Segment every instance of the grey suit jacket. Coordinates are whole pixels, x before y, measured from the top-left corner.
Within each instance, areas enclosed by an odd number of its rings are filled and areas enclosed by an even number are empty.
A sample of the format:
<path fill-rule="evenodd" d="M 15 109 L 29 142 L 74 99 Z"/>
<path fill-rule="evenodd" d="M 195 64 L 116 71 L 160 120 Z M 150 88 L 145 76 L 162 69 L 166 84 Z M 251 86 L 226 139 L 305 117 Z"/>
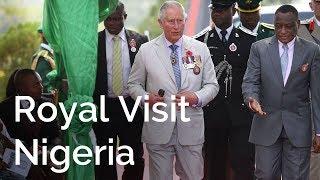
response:
<path fill-rule="evenodd" d="M 155 122 L 150 118 L 155 117 L 161 118 L 164 116 L 154 113 L 150 108 L 149 122 L 144 122 L 142 134 L 142 141 L 151 144 L 164 144 L 169 141 L 175 125 L 175 122 L 171 122 L 171 95 L 177 94 L 178 90 L 176 86 L 175 77 L 169 55 L 165 45 L 165 39 L 163 34 L 155 39 L 142 45 L 138 53 L 137 54 L 129 77 L 128 84 L 130 95 L 135 99 L 139 96 L 143 96 L 149 92 L 158 92 L 159 89 L 165 89 L 165 103 L 167 103 L 167 107 L 162 109 L 164 111 L 169 115 L 168 119 L 163 123 Z M 194 74 L 192 69 L 181 69 L 181 91 L 191 91 L 196 92 L 202 102 L 202 106 L 206 105 L 209 102 L 217 95 L 219 88 L 216 77 L 212 60 L 207 46 L 203 43 L 183 35 L 182 55 L 183 57 L 188 49 L 195 55 L 200 55 L 202 63 L 200 74 L 196 75 Z M 178 110 L 176 117 L 172 117 L 177 119 L 176 125 L 178 130 L 178 135 L 179 143 L 183 145 L 193 145 L 202 144 L 204 141 L 204 121 L 202 108 L 186 107 L 186 117 L 190 117 L 191 121 L 182 123 L 180 113 Z"/>
<path fill-rule="evenodd" d="M 260 145 L 268 146 L 273 144 L 279 136 L 284 126 L 289 139 L 294 146 L 299 147 L 306 147 L 311 146 L 312 137 L 310 104 L 313 109 L 313 119 L 316 132 L 320 133 L 320 80 L 320 55 L 319 46 L 313 43 L 297 37 L 294 46 L 294 52 L 291 70 L 289 77 L 284 87 L 281 71 L 280 59 L 277 38 L 274 36 L 257 42 L 252 45 L 247 67 L 242 86 L 243 96 L 248 105 L 248 97 L 252 97 L 259 101 L 262 106 L 263 110 L 267 113 L 266 117 L 261 117 L 256 114 L 253 119 L 249 140 L 251 142 Z M 310 89 L 312 101 L 310 102 L 309 91 Z"/>

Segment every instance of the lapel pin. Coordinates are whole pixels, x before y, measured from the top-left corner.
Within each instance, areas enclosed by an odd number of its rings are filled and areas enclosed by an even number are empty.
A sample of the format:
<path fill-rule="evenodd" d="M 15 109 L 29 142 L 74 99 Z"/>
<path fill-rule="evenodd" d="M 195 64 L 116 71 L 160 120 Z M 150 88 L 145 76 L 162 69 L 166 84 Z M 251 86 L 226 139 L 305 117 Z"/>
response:
<path fill-rule="evenodd" d="M 233 43 L 229 46 L 229 50 L 233 52 L 235 52 L 237 50 L 237 46 Z"/>
<path fill-rule="evenodd" d="M 197 75 L 199 74 L 201 70 L 200 69 L 196 64 L 195 67 L 193 68 L 193 72 L 196 76 Z"/>
<path fill-rule="evenodd" d="M 137 50 L 136 45 L 136 41 L 133 39 L 131 39 L 129 43 L 130 47 L 131 47 L 130 50 L 132 52 L 136 52 Z"/>
<path fill-rule="evenodd" d="M 309 64 L 307 62 L 305 65 L 304 63 L 301 67 L 301 72 L 306 72 L 308 70 Z"/>

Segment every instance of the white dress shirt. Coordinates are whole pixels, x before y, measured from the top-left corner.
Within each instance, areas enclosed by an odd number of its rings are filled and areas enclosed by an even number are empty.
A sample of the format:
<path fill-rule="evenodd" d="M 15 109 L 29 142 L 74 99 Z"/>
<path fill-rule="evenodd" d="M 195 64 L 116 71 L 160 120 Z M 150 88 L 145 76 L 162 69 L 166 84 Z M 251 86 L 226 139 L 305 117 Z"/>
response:
<path fill-rule="evenodd" d="M 183 67 L 182 56 L 185 56 L 181 54 L 183 53 L 182 52 L 183 38 L 182 37 L 175 43 L 174 44 L 178 46 L 177 48 L 178 56 L 178 60 L 180 69 L 180 73 Z M 168 54 L 170 55 L 172 51 L 170 47 L 169 46 L 173 44 L 170 42 L 165 38 L 164 37 L 165 41 L 165 46 L 166 44 Z M 194 92 L 196 95 L 198 99 L 198 103 L 192 107 L 201 107 L 202 103 L 202 100 L 198 97 L 201 97 L 195 92 Z M 181 77 L 181 82 L 182 80 L 182 75 Z M 181 84 L 182 86 L 182 81 Z"/>
<path fill-rule="evenodd" d="M 129 93 L 127 85 L 128 80 L 131 69 L 130 57 L 129 54 L 128 43 L 126 37 L 125 30 L 124 27 L 118 35 L 120 38 L 121 48 L 122 72 L 123 86 L 123 90 L 121 94 L 121 96 L 128 97 Z M 106 53 L 107 67 L 108 87 L 108 97 L 110 98 L 114 98 L 118 97 L 114 94 L 112 86 L 112 79 L 113 59 L 113 43 L 114 45 L 113 37 L 116 36 L 111 34 L 106 30 L 105 29 L 106 37 Z"/>
<path fill-rule="evenodd" d="M 231 26 L 226 29 L 227 33 L 225 37 L 228 42 L 228 40 L 229 38 L 232 30 L 233 28 L 233 23 Z M 222 40 L 222 36 L 221 32 L 222 30 L 216 26 L 215 25 L 215 29 L 220 39 L 221 40 Z"/>
<path fill-rule="evenodd" d="M 294 43 L 296 38 L 293 39 L 293 40 L 288 43 L 287 42 L 288 48 L 288 62 L 287 66 L 286 73 L 284 80 L 284 86 L 285 86 L 287 81 L 290 74 L 292 64 L 294 49 Z M 279 56 L 281 57 L 284 52 L 284 50 L 282 46 L 283 46 L 283 43 L 279 41 L 278 40 L 279 52 Z"/>

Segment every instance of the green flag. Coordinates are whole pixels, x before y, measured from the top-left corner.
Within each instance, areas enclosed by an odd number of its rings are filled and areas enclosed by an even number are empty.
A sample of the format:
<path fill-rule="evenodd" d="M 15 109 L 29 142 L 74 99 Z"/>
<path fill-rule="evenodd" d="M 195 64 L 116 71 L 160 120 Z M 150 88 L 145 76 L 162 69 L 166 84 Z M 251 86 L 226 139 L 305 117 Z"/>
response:
<path fill-rule="evenodd" d="M 91 158 L 91 163 L 85 166 L 77 165 L 72 158 L 72 153 L 75 148 L 81 145 L 92 148 L 92 144 L 89 135 L 92 128 L 92 122 L 85 122 L 80 121 L 79 116 L 80 112 L 90 108 L 86 107 L 82 108 L 79 105 L 85 102 L 93 102 L 92 96 L 95 85 L 97 58 L 97 50 L 98 36 L 97 32 L 99 20 L 101 21 L 111 14 L 116 7 L 118 0 L 45 0 L 43 16 L 43 31 L 46 38 L 49 43 L 54 50 L 55 59 L 57 70 L 51 74 L 51 78 L 58 82 L 63 78 L 67 78 L 68 84 L 68 95 L 67 100 L 63 102 L 69 114 L 73 103 L 78 103 L 78 105 L 69 128 L 66 132 L 65 137 L 66 145 L 70 147 L 70 166 L 67 175 L 68 180 L 94 180 L 94 169 L 93 158 Z M 83 117 L 87 118 L 91 117 L 90 113 L 85 113 Z M 84 159 L 79 158 L 82 162 Z"/>

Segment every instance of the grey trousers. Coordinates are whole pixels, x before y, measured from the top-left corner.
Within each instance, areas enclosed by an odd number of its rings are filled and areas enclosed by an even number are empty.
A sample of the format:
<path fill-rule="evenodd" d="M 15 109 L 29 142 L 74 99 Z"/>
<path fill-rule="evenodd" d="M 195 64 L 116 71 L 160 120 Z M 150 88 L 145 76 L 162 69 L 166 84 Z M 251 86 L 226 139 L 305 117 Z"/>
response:
<path fill-rule="evenodd" d="M 177 128 L 174 128 L 172 136 L 169 142 L 166 144 L 159 145 L 155 144 L 146 144 L 147 149 L 149 154 L 149 166 L 150 180 L 173 180 L 173 167 L 174 157 L 176 157 L 175 169 L 177 174 L 180 178 L 180 180 L 202 180 L 203 176 L 203 163 L 202 150 L 203 144 L 197 145 L 190 145 L 184 146 L 179 144 L 178 139 L 177 132 Z"/>
<path fill-rule="evenodd" d="M 283 129 L 279 138 L 272 146 L 267 146 L 255 145 L 256 153 L 255 158 L 256 162 L 256 166 L 255 175 L 257 178 L 257 180 L 280 180 L 281 176 L 283 180 L 309 180 L 310 155 L 310 151 L 311 147 L 296 147 L 292 145 L 288 138 L 284 129 Z"/>

